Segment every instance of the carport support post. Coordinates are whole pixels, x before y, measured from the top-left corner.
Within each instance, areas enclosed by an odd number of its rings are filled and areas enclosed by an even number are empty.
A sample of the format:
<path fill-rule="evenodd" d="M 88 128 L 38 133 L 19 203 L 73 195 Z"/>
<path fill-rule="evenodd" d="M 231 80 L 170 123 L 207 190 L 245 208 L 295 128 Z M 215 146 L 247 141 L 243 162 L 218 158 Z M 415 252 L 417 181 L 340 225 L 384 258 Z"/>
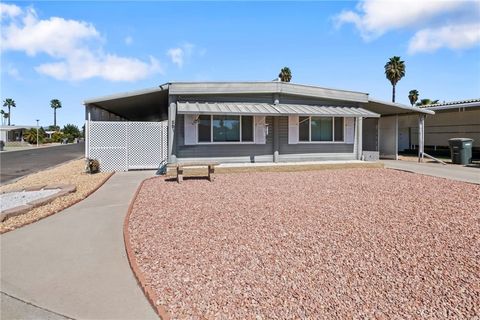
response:
<path fill-rule="evenodd" d="M 278 162 L 279 154 L 279 117 L 275 116 L 273 118 L 273 160 L 275 163 Z M 279 94 L 277 93 L 273 95 L 274 105 L 278 105 L 280 103 Z"/>
<path fill-rule="evenodd" d="M 176 161 L 176 157 L 174 153 L 173 154 L 174 134 L 175 129 L 176 111 L 176 97 L 170 97 L 169 101 L 168 116 L 168 163 L 175 163 Z"/>
<path fill-rule="evenodd" d="M 424 154 L 424 125 L 425 115 L 421 114 L 420 116 L 419 114 L 419 124 L 418 143 L 418 162 L 423 162 Z"/>

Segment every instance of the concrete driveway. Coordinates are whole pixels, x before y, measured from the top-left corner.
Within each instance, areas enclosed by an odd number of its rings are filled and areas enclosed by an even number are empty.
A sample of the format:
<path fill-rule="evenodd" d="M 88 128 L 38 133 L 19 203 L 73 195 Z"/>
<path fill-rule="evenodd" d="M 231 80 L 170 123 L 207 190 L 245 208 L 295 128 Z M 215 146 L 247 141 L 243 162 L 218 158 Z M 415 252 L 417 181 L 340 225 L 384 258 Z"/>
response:
<path fill-rule="evenodd" d="M 1 272 L 0 279 L 2 295 L 1 318 L 6 319 L 60 319 L 64 318 L 83 319 L 159 319 L 137 284 L 128 263 L 123 242 L 123 224 L 129 203 L 137 187 L 142 180 L 154 175 L 154 171 L 135 171 L 126 173 L 117 173 L 99 190 L 83 201 L 57 214 L 32 224 L 0 236 L 1 246 Z"/>
<path fill-rule="evenodd" d="M 474 166 L 468 167 L 466 166 L 449 164 L 445 165 L 438 163 L 427 162 L 421 163 L 412 161 L 392 160 L 382 160 L 386 168 L 388 168 L 406 171 L 422 174 L 444 178 L 454 180 L 478 184 L 480 184 L 480 166 Z"/>
<path fill-rule="evenodd" d="M 2 152 L 0 154 L 0 161 L 1 165 L 0 180 L 2 184 L 29 174 L 34 173 L 70 160 L 76 159 L 84 156 L 85 148 L 85 143 L 78 143 L 49 147 L 33 148 L 25 150 Z"/>

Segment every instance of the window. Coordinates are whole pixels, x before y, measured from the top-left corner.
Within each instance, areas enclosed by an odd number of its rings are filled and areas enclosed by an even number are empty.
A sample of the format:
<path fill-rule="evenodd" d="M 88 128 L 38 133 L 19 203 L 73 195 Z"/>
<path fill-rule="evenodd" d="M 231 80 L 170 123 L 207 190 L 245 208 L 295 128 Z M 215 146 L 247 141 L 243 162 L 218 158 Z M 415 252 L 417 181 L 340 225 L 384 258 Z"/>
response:
<path fill-rule="evenodd" d="M 234 142 L 253 142 L 254 133 L 253 132 L 254 128 L 253 123 L 253 116 L 242 116 L 220 115 L 200 115 L 198 122 L 198 142 L 219 142 L 223 143 Z"/>
<path fill-rule="evenodd" d="M 333 141 L 344 141 L 344 118 L 342 117 L 338 117 L 334 118 L 334 134 L 335 140 Z"/>
<path fill-rule="evenodd" d="M 198 141 L 201 142 L 210 142 L 211 140 L 211 116 L 209 115 L 200 115 L 198 121 Z"/>
<path fill-rule="evenodd" d="M 299 117 L 299 142 L 342 142 L 344 139 L 344 118 L 340 117 Z"/>

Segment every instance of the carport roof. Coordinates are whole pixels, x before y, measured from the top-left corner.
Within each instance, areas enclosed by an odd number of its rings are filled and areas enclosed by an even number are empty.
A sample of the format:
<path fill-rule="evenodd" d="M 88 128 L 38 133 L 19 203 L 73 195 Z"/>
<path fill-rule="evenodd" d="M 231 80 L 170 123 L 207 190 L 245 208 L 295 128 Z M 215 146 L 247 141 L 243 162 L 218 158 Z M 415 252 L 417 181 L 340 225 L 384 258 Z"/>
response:
<path fill-rule="evenodd" d="M 302 105 L 294 104 L 280 104 L 256 103 L 199 103 L 179 102 L 177 105 L 177 110 L 179 114 L 202 114 L 225 115 L 225 114 L 238 115 L 271 116 L 300 115 L 298 116 L 313 116 L 366 117 L 380 117 L 379 114 L 357 107 L 327 106 Z"/>

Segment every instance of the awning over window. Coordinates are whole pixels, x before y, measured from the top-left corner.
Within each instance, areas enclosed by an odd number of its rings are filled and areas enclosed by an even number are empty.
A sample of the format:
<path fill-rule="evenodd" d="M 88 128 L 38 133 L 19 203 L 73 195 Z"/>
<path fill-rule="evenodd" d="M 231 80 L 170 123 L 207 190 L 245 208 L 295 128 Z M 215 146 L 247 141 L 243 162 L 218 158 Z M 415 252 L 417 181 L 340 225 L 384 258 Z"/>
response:
<path fill-rule="evenodd" d="M 265 103 L 199 103 L 177 102 L 177 112 L 180 114 L 205 114 L 222 115 L 226 114 L 237 115 L 268 116 L 286 116 L 290 115 L 303 116 L 325 116 L 348 117 L 380 117 L 380 115 L 362 108 L 357 107 L 323 106 L 308 105 L 286 104 L 279 104 L 277 105 Z"/>

